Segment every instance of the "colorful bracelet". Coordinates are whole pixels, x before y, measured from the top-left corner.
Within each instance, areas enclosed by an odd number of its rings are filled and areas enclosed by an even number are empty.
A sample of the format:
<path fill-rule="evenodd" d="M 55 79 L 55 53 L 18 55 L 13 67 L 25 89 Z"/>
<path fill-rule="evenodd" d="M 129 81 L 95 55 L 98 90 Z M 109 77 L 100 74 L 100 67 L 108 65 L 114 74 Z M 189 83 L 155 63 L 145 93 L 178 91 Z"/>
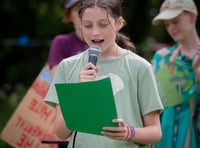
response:
<path fill-rule="evenodd" d="M 127 131 L 128 132 L 126 138 L 123 140 L 128 141 L 130 139 L 131 135 L 131 130 L 129 125 L 126 125 Z"/>
<path fill-rule="evenodd" d="M 131 131 L 131 135 L 129 139 L 129 140 L 133 140 L 135 136 L 135 128 L 132 126 L 130 126 Z"/>
<path fill-rule="evenodd" d="M 135 135 L 135 128 L 133 126 L 127 125 L 126 128 L 127 126 L 127 131 L 128 131 L 127 135 L 125 139 L 126 141 L 130 141 L 134 139 Z"/>

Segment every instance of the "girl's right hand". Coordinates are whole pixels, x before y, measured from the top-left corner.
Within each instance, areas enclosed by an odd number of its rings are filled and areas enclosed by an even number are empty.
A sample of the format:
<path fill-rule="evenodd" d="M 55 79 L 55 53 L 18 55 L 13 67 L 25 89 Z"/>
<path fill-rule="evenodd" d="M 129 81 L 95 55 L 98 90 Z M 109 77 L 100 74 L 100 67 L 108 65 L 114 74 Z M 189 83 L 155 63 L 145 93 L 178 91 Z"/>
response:
<path fill-rule="evenodd" d="M 197 81 L 200 81 L 200 46 L 199 44 L 197 51 L 197 52 L 192 64 L 195 75 Z"/>
<path fill-rule="evenodd" d="M 95 80 L 97 76 L 97 72 L 99 71 L 99 66 L 96 66 L 91 63 L 89 63 L 85 65 L 81 70 L 79 76 L 80 82 L 94 81 Z"/>

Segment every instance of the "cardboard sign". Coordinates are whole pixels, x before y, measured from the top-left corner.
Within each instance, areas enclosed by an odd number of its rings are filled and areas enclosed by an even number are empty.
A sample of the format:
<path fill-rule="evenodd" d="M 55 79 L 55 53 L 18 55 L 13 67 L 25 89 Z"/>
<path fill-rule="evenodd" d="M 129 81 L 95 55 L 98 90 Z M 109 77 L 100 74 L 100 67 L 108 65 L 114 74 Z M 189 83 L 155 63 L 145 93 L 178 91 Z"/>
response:
<path fill-rule="evenodd" d="M 29 89 L 17 108 L 4 128 L 1 134 L 1 139 L 8 143 L 14 147 L 19 148 L 57 148 L 57 144 L 42 144 L 41 141 L 44 140 L 58 140 L 58 139 L 55 134 L 54 128 L 55 120 L 55 108 L 52 107 L 48 105 L 44 102 L 44 98 L 49 88 L 50 84 L 52 80 L 50 71 L 48 67 L 48 65 L 45 65 L 38 76 Z"/>

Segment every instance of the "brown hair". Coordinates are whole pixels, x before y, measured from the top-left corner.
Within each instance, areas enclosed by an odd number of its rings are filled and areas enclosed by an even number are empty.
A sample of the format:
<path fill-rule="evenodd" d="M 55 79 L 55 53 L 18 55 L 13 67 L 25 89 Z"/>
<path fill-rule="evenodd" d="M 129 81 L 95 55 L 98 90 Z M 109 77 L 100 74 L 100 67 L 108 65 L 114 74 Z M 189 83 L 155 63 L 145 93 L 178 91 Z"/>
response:
<path fill-rule="evenodd" d="M 97 6 L 104 9 L 116 20 L 121 16 L 122 16 L 122 8 L 121 4 L 122 0 L 82 0 L 80 4 L 80 6 L 79 15 L 81 19 L 84 12 L 87 8 L 91 8 L 92 7 Z M 130 38 L 119 32 L 118 32 L 116 36 L 116 43 L 121 47 L 135 52 L 136 50 L 135 45 L 130 40 Z"/>
<path fill-rule="evenodd" d="M 70 14 L 73 8 L 79 5 L 80 5 L 80 1 L 74 4 L 74 5 L 69 8 L 64 8 L 64 10 L 62 16 L 62 20 L 65 24 L 69 24 L 72 23 L 70 16 Z"/>

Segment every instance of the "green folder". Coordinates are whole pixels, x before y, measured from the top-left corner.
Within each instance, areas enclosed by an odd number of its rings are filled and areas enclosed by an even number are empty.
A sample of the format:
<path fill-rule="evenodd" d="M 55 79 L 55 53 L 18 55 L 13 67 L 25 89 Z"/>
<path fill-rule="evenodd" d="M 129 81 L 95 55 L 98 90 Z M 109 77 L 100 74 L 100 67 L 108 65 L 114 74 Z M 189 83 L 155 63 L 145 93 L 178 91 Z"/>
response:
<path fill-rule="evenodd" d="M 164 66 L 163 66 L 160 70 L 155 73 L 157 81 L 158 89 L 160 96 L 162 100 L 163 104 L 165 107 L 169 106 L 173 106 L 181 103 L 182 99 L 182 98 L 181 94 L 177 91 L 176 85 L 171 82 L 170 78 L 171 78 L 169 70 L 169 69 L 166 65 Z"/>
<path fill-rule="evenodd" d="M 101 80 L 89 82 L 73 83 L 69 83 L 55 84 L 56 89 L 62 113 L 67 126 L 70 130 L 84 132 L 92 134 L 101 135 L 102 128 L 105 126 L 118 126 L 117 124 L 113 123 L 112 124 L 112 120 L 117 118 L 117 115 L 112 88 L 110 78 L 106 78 Z"/>

